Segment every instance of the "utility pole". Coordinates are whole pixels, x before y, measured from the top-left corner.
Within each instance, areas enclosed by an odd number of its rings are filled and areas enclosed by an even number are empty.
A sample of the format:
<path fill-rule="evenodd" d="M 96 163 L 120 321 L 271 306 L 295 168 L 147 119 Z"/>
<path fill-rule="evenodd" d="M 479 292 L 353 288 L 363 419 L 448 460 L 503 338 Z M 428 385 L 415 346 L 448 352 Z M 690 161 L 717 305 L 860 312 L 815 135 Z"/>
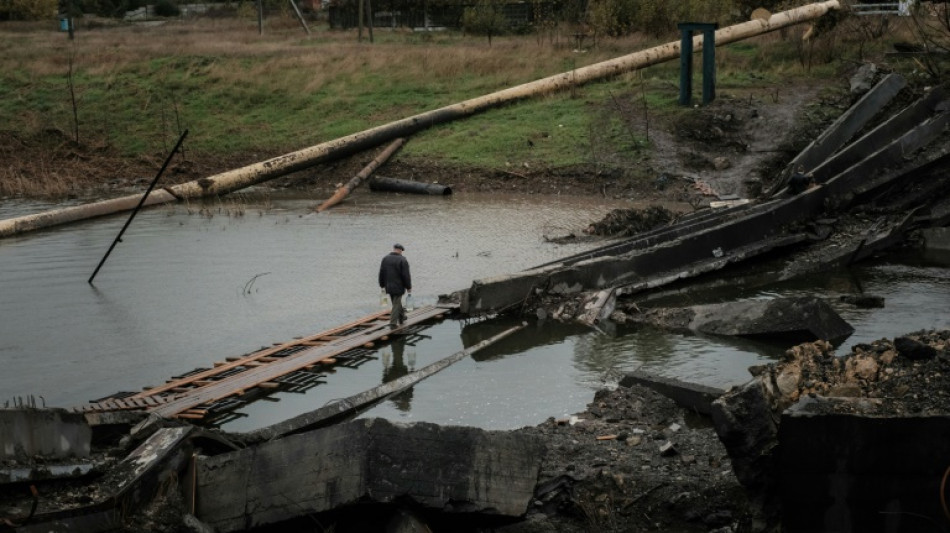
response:
<path fill-rule="evenodd" d="M 370 43 L 374 43 L 373 32 L 373 20 L 372 7 L 371 0 L 366 0 L 366 14 L 368 29 Z"/>
<path fill-rule="evenodd" d="M 364 0 L 357 0 L 358 6 L 358 42 L 362 41 L 363 30 L 364 16 Z"/>
<path fill-rule="evenodd" d="M 74 0 L 69 0 L 68 5 L 66 16 L 67 16 L 67 23 L 68 37 L 70 41 L 74 40 L 74 28 L 73 13 L 75 8 L 74 4 Z"/>
<path fill-rule="evenodd" d="M 258 19 L 259 35 L 263 35 L 263 0 L 257 0 L 258 15 Z"/>

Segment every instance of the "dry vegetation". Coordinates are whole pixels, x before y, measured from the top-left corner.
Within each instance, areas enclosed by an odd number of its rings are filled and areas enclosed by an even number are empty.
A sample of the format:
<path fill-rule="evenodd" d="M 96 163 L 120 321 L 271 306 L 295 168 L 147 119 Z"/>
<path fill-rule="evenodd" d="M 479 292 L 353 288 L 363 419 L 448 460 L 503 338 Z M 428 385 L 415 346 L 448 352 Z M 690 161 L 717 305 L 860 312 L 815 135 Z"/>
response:
<path fill-rule="evenodd" d="M 295 19 L 287 17 L 268 19 L 262 36 L 251 18 L 208 18 L 167 22 L 158 26 L 130 25 L 89 18 L 80 20 L 74 42 L 51 23 L 0 23 L 0 88 L 7 95 L 0 104 L 0 120 L 7 126 L 0 133 L 0 196 L 64 198 L 131 186 L 152 177 L 183 128 L 189 129 L 185 155 L 168 174 L 167 181 L 185 181 L 251 163 L 404 117 L 676 39 L 676 34 L 656 39 L 638 35 L 598 39 L 579 51 L 567 25 L 541 35 L 495 37 L 489 47 L 485 39 L 451 32 L 427 33 L 377 28 L 374 44 L 356 41 L 356 30 L 332 31 L 314 22 L 312 35 L 306 36 Z M 526 161 L 546 171 L 592 165 L 601 173 L 604 160 L 624 172 L 643 166 L 645 138 L 617 108 L 637 110 L 641 123 L 677 112 L 677 65 L 663 64 L 612 80 L 432 132 L 419 133 L 398 157 L 401 162 L 447 161 L 456 167 L 503 169 L 509 160 Z M 799 44 L 804 25 L 734 44 L 718 51 L 718 93 L 747 97 L 786 90 L 791 79 L 835 78 L 842 59 L 848 65 L 880 52 L 885 43 L 869 42 L 846 20 L 806 45 Z M 77 102 L 73 104 L 65 79 L 71 73 Z M 857 51 L 846 42 L 853 37 L 863 38 Z"/>

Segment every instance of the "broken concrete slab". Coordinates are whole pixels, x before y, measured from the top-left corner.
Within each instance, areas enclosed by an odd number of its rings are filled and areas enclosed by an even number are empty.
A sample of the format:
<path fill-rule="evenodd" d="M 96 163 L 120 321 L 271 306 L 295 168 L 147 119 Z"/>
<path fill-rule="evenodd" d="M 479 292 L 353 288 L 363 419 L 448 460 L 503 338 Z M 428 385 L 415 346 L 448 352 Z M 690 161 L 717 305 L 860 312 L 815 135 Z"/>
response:
<path fill-rule="evenodd" d="M 927 228 L 921 231 L 924 241 L 925 249 L 931 251 L 945 251 L 950 252 L 950 228 Z"/>
<path fill-rule="evenodd" d="M 802 342 L 821 339 L 828 340 L 841 340 L 855 331 L 826 301 L 813 297 L 779 298 L 765 300 L 750 300 L 693 306 L 682 308 L 652 308 L 622 315 L 622 321 L 641 323 L 678 331 L 689 331 L 708 334 L 755 338 L 759 337 L 773 339 L 779 338 Z"/>
<path fill-rule="evenodd" d="M 58 458 L 87 457 L 90 452 L 92 431 L 82 414 L 74 413 L 64 409 L 54 408 L 18 408 L 16 409 L 0 409 L 0 459 L 25 460 L 36 455 Z"/>
<path fill-rule="evenodd" d="M 94 428 L 101 426 L 118 426 L 129 427 L 134 426 L 150 415 L 144 411 L 138 411 L 124 410 L 122 411 L 109 411 L 87 412 L 82 413 L 88 424 Z"/>
<path fill-rule="evenodd" d="M 192 431 L 191 427 L 161 428 L 106 474 L 105 478 L 98 481 L 102 498 L 88 505 L 37 513 L 28 522 L 17 528 L 20 533 L 46 533 L 50 531 L 81 531 L 89 533 L 112 531 L 123 528 L 125 514 L 141 507 L 150 502 L 160 488 L 169 486 L 177 481 L 186 461 L 192 455 L 186 439 Z"/>
<path fill-rule="evenodd" d="M 931 165 L 943 155 L 928 154 L 925 161 L 911 162 L 916 152 L 936 139 L 950 122 L 950 116 L 942 102 L 935 105 L 925 98 L 926 102 L 915 106 L 913 115 L 918 118 L 919 112 L 933 114 L 906 132 L 887 131 L 887 136 L 871 136 L 859 143 L 856 149 L 865 157 L 834 176 L 829 176 L 825 184 L 793 196 L 783 196 L 771 201 L 736 209 L 727 216 L 710 216 L 697 225 L 691 222 L 666 227 L 625 243 L 520 273 L 497 278 L 478 280 L 464 293 L 461 311 L 467 314 L 491 313 L 519 307 L 530 295 L 547 293 L 561 295 L 615 288 L 621 289 L 618 295 L 629 294 L 628 288 L 656 286 L 724 266 L 728 262 L 716 263 L 709 258 L 729 257 L 736 261 L 779 246 L 792 228 L 820 215 L 830 208 L 849 206 L 858 198 L 906 175 L 911 167 L 919 168 Z M 871 153 L 860 152 L 862 143 L 870 143 Z M 692 267 L 701 263 L 699 271 Z"/>
<path fill-rule="evenodd" d="M 912 104 L 882 123 L 853 143 L 824 160 L 815 161 L 816 166 L 806 168 L 813 173 L 817 182 L 822 183 L 839 174 L 858 163 L 869 154 L 883 148 L 892 141 L 896 133 L 908 131 L 934 114 L 938 105 L 946 99 L 946 93 L 940 88 L 936 88 Z"/>
<path fill-rule="evenodd" d="M 335 421 L 351 415 L 384 398 L 401 392 L 455 363 L 480 351 L 511 335 L 527 326 L 525 322 L 481 341 L 458 352 L 410 373 L 361 393 L 336 401 L 317 409 L 278 423 L 246 433 L 243 438 L 248 443 L 274 439 L 319 427 L 331 421 Z"/>
<path fill-rule="evenodd" d="M 906 84 L 906 80 L 898 74 L 890 74 L 880 81 L 839 117 L 810 144 L 795 157 L 782 172 L 782 176 L 766 194 L 773 195 L 782 188 L 790 175 L 800 166 L 807 171 L 811 171 L 843 146 L 895 97 Z"/>
<path fill-rule="evenodd" d="M 782 531 L 791 533 L 821 531 L 948 531 L 941 494 L 947 465 L 947 445 L 950 440 L 950 416 L 905 416 L 895 417 L 862 415 L 860 404 L 868 399 L 833 399 L 817 397 L 804 399 L 782 413 L 778 441 L 778 468 L 779 490 L 782 508 L 795 510 L 782 513 Z"/>
<path fill-rule="evenodd" d="M 522 435 L 463 427 L 446 427 L 425 423 L 406 425 L 379 419 L 361 419 L 268 442 L 243 450 L 211 457 L 200 457 L 197 464 L 197 495 L 196 516 L 221 532 L 241 530 L 326 510 L 368 499 L 379 502 L 390 502 L 406 496 L 426 507 L 447 511 L 491 513 L 517 517 L 525 513 L 533 494 L 541 464 L 542 446 L 536 439 Z"/>
<path fill-rule="evenodd" d="M 671 399 L 681 406 L 696 412 L 707 415 L 711 415 L 711 403 L 725 392 L 724 390 L 694 383 L 690 383 L 641 371 L 627 372 L 618 384 L 623 387 L 630 387 L 634 385 L 641 385 L 656 391 Z"/>

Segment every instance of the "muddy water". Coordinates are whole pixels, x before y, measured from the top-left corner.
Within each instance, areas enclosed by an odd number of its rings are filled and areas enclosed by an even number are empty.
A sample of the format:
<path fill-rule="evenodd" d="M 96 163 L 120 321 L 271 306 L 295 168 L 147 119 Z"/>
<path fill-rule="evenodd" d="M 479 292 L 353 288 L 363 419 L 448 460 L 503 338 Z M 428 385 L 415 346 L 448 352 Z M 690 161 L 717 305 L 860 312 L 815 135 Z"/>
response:
<path fill-rule="evenodd" d="M 365 194 L 326 214 L 310 214 L 318 199 L 245 196 L 235 203 L 152 209 L 139 214 L 91 286 L 86 281 L 125 221 L 127 215 L 77 224 L 0 242 L 0 402 L 28 394 L 49 405 L 72 406 L 119 391 L 157 384 L 169 377 L 296 336 L 312 334 L 376 311 L 379 302 L 375 279 L 380 257 L 396 242 L 403 243 L 412 266 L 417 304 L 433 303 L 438 295 L 468 286 L 473 279 L 522 269 L 582 250 L 590 245 L 553 245 L 543 238 L 579 230 L 618 204 L 565 198 L 531 198 L 470 194 L 444 198 Z M 614 381 L 619 373 L 636 368 L 724 388 L 748 379 L 747 367 L 769 361 L 781 354 L 784 346 L 621 328 L 597 334 L 585 328 L 532 321 L 524 332 L 459 363 L 363 414 L 405 421 L 427 421 L 495 428 L 521 427 L 583 409 L 595 389 Z M 842 347 L 923 328 L 950 327 L 946 302 L 950 301 L 950 282 L 945 267 L 881 263 L 847 273 L 734 296 L 763 298 L 807 293 L 827 296 L 862 291 L 886 297 L 887 309 L 860 310 L 838 306 L 857 331 Z M 515 323 L 511 319 L 474 323 L 446 321 L 382 348 L 375 358 L 356 368 L 339 368 L 307 392 L 278 394 L 246 406 L 224 428 L 240 431 L 268 425 L 393 379 L 473 344 Z M 0 217 L 13 216 L 37 207 L 7 202 L 0 207 Z"/>

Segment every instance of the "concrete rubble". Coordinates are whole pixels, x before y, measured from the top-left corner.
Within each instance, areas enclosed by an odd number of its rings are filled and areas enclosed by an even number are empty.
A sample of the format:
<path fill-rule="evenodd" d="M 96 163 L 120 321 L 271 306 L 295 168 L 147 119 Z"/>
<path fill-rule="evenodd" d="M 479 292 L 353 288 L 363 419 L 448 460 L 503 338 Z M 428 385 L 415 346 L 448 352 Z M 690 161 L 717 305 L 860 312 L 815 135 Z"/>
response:
<path fill-rule="evenodd" d="M 377 419 L 359 420 L 284 438 L 239 451 L 197 460 L 197 516 L 221 532 L 235 531 L 292 518 L 305 513 L 318 513 L 361 501 L 390 503 L 401 497 L 410 499 L 420 505 L 449 512 L 484 513 L 515 517 L 525 514 L 532 497 L 540 466 L 542 447 L 540 442 L 528 436 L 503 432 L 491 432 L 465 427 L 444 427 L 423 423 L 404 425 Z M 237 490 L 221 491 L 220 487 L 232 487 Z"/>
<path fill-rule="evenodd" d="M 757 504 L 783 525 L 782 531 L 913 531 L 920 527 L 921 520 L 943 525 L 931 530 L 947 531 L 950 521 L 944 519 L 943 504 L 936 495 L 947 466 L 950 396 L 950 331 L 926 331 L 855 347 L 850 355 L 836 356 L 829 342 L 821 341 L 799 345 L 787 351 L 784 361 L 756 369 L 756 377 L 741 387 L 734 388 L 713 402 L 712 420 L 733 462 L 733 469 L 740 480 L 758 499 Z"/>
<path fill-rule="evenodd" d="M 464 522 L 503 532 L 618 530 L 619 524 L 671 531 L 771 531 L 781 523 L 782 531 L 876 530 L 873 522 L 881 512 L 902 531 L 920 515 L 940 520 L 939 501 L 929 498 L 944 472 L 950 399 L 950 331 L 930 331 L 856 346 L 850 354 L 836 356 L 830 343 L 822 340 L 793 346 L 782 361 L 753 369 L 753 379 L 727 392 L 640 372 L 627 373 L 613 390 L 600 390 L 586 411 L 511 432 L 424 424 L 399 424 L 377 419 L 360 419 L 268 440 L 248 439 L 150 417 L 125 426 L 124 436 L 107 444 L 94 432 L 92 450 L 83 460 L 96 466 L 73 480 L 13 480 L 0 484 L 1 527 L 16 531 L 173 531 L 187 520 L 194 531 L 242 531 L 270 526 L 295 530 L 294 520 L 318 515 L 342 528 L 427 527 L 434 531 L 454 531 Z M 37 419 L 50 414 L 27 408 L 20 411 Z M 89 426 L 92 432 L 117 429 L 111 424 Z M 65 431 L 75 430 L 75 421 L 60 421 Z"/>
<path fill-rule="evenodd" d="M 630 307 L 625 311 L 615 311 L 610 317 L 615 321 L 621 323 L 647 324 L 664 329 L 718 335 L 792 340 L 796 342 L 824 339 L 832 341 L 842 339 L 853 333 L 854 329 L 838 315 L 830 305 L 821 299 L 811 298 L 778 298 L 767 300 L 751 300 L 692 306 L 684 308 L 649 308 L 642 310 L 635 306 Z"/>

